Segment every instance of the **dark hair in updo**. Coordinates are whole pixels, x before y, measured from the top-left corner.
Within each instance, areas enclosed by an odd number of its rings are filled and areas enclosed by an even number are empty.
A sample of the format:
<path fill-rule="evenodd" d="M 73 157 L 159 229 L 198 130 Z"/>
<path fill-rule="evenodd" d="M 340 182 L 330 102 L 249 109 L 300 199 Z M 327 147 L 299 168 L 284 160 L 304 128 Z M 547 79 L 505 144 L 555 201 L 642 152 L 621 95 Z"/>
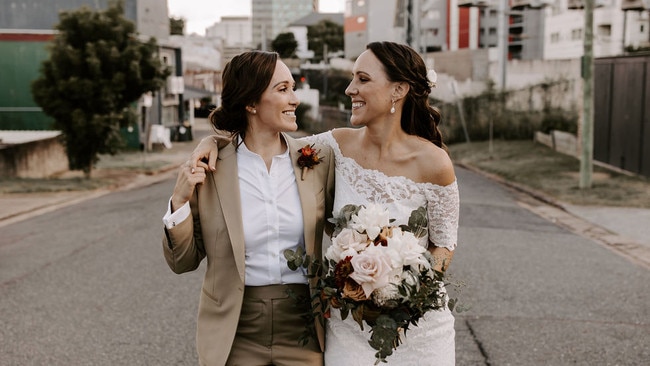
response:
<path fill-rule="evenodd" d="M 248 126 L 246 107 L 258 102 L 271 81 L 279 57 L 276 52 L 256 51 L 250 51 L 239 54 L 226 64 L 222 76 L 221 106 L 210 113 L 209 119 L 214 129 L 231 132 L 233 136 L 238 134 L 243 139 Z"/>
<path fill-rule="evenodd" d="M 429 96 L 431 89 L 427 76 L 428 70 L 421 56 L 409 46 L 392 42 L 385 41 L 368 43 L 367 47 L 381 62 L 389 80 L 396 82 L 404 82 L 410 85 L 410 89 L 405 99 L 401 117 L 401 128 L 409 134 L 420 136 L 432 142 L 436 145 L 446 150 L 441 133 L 438 126 L 441 120 L 441 114 L 437 109 L 429 105 Z"/>

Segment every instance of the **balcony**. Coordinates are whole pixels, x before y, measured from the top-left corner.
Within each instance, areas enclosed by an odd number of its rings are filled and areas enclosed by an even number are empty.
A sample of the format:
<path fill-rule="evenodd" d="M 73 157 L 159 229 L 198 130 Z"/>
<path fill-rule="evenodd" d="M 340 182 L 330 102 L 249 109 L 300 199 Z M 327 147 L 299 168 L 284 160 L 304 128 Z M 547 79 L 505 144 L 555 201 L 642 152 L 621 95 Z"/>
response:
<path fill-rule="evenodd" d="M 584 0 L 568 0 L 568 9 L 584 9 Z M 605 6 L 608 4 L 608 0 L 595 0 L 594 4 L 594 8 L 597 8 Z"/>
<path fill-rule="evenodd" d="M 512 9 L 516 10 L 520 10 L 526 8 L 540 8 L 544 7 L 553 3 L 553 0 L 511 0 L 510 7 Z"/>
<path fill-rule="evenodd" d="M 492 5 L 492 2 L 489 0 L 458 0 L 458 7 L 475 7 L 484 8 L 488 7 Z"/>
<path fill-rule="evenodd" d="M 510 3 L 511 10 L 512 9 L 521 9 L 532 6 L 531 5 L 531 3 L 535 0 L 512 0 Z"/>
<path fill-rule="evenodd" d="M 650 10 L 650 0 L 622 0 L 621 7 L 622 10 L 627 11 L 637 11 Z"/>

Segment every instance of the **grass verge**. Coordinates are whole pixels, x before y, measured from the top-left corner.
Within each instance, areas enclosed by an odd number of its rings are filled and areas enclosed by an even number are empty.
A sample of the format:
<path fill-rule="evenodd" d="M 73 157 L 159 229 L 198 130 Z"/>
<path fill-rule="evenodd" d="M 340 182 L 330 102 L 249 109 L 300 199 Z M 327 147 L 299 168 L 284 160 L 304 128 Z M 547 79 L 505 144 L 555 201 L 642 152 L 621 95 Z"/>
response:
<path fill-rule="evenodd" d="M 491 154 L 488 142 L 476 142 L 449 145 L 450 154 L 455 162 L 473 167 L 525 187 L 531 188 L 562 202 L 579 205 L 594 205 L 650 208 L 650 180 L 640 176 L 632 176 L 594 165 L 592 179 L 592 187 L 587 189 L 579 189 L 580 163 L 577 158 L 556 152 L 545 146 L 528 140 L 506 141 L 493 141 Z"/>

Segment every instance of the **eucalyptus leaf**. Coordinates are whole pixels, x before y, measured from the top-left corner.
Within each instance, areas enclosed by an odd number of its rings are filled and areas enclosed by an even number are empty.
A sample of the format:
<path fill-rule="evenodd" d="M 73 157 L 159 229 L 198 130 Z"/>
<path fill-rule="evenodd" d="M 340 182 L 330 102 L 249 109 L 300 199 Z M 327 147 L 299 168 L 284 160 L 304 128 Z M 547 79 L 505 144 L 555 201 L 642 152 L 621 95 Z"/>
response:
<path fill-rule="evenodd" d="M 364 330 L 363 323 L 363 318 L 364 308 L 365 308 L 364 303 L 360 304 L 355 308 L 351 311 L 352 316 L 354 320 L 358 323 L 362 331 Z"/>

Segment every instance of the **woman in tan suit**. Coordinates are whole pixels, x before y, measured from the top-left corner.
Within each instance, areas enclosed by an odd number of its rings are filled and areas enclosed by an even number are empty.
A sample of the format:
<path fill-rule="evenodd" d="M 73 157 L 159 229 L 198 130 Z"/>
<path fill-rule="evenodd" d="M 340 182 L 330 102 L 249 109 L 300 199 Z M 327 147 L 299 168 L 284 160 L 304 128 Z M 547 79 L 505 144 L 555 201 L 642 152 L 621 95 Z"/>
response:
<path fill-rule="evenodd" d="M 200 365 L 322 365 L 324 344 L 322 324 L 319 318 L 314 323 L 318 337 L 302 347 L 298 341 L 305 328 L 304 315 L 312 309 L 307 305 L 298 309 L 295 300 L 287 295 L 291 291 L 297 295 L 310 296 L 308 280 L 304 272 L 289 270 L 283 255 L 284 250 L 302 248 L 310 255 L 319 257 L 326 216 L 332 212 L 334 184 L 334 160 L 331 148 L 324 146 L 313 146 L 315 155 L 308 167 L 299 164 L 300 150 L 305 146 L 285 133 L 297 130 L 295 111 L 299 101 L 294 92 L 295 82 L 289 69 L 274 52 L 252 51 L 235 56 L 224 68 L 222 106 L 212 112 L 209 118 L 215 129 L 232 133 L 234 142 L 220 149 L 216 172 L 206 171 L 207 165 L 202 163 L 194 169 L 189 162 L 181 168 L 164 220 L 165 226 L 163 241 L 164 256 L 172 271 L 178 274 L 195 270 L 207 256 L 207 267 L 200 297 L 197 331 L 197 348 Z"/>

